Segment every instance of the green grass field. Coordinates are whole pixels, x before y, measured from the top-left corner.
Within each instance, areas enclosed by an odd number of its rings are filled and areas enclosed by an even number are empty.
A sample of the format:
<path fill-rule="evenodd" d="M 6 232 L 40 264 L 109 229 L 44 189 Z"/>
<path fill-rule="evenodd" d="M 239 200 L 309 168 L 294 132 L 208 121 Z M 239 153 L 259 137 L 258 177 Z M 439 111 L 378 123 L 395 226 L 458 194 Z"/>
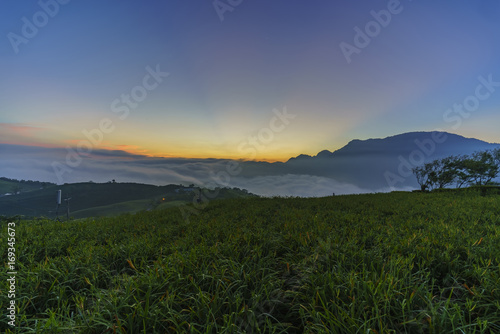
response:
<path fill-rule="evenodd" d="M 22 221 L 16 225 L 16 328 L 12 329 L 3 315 L 0 330 L 9 333 L 500 333 L 500 196 L 461 192 L 437 193 L 399 193 L 343 196 L 313 199 L 285 198 L 254 198 L 213 201 L 186 223 L 177 207 L 109 218 L 87 219 L 64 223 L 45 220 Z M 0 303 L 4 314 L 9 300 L 6 270 L 2 270 Z M 7 260 L 7 225 L 2 222 L 0 253 Z"/>
<path fill-rule="evenodd" d="M 151 201 L 149 198 L 144 200 L 138 200 L 122 202 L 115 204 L 111 204 L 103 206 L 98 206 L 87 209 L 76 211 L 71 213 L 71 217 L 72 216 L 76 218 L 93 217 L 112 216 L 120 214 L 124 212 L 136 213 L 136 212 L 144 210 L 150 205 Z M 61 211 L 62 211 L 64 215 L 64 207 Z"/>

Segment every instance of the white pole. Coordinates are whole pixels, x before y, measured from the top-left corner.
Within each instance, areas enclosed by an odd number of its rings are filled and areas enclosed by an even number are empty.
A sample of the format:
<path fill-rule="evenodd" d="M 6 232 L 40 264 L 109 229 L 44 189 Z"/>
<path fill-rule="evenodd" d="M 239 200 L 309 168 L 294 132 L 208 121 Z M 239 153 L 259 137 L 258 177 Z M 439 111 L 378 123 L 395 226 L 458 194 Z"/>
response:
<path fill-rule="evenodd" d="M 61 203 L 62 195 L 62 191 L 60 190 L 57 191 L 57 196 L 56 201 L 59 206 Z"/>

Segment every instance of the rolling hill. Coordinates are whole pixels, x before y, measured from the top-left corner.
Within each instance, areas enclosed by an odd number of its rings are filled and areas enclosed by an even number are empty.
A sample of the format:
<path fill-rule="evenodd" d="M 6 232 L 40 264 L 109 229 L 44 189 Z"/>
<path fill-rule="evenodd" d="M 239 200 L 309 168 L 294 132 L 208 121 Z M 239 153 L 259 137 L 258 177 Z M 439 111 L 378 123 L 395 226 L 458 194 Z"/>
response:
<path fill-rule="evenodd" d="M 157 186 L 145 184 L 131 183 L 96 183 L 88 182 L 59 185 L 51 184 L 42 188 L 27 190 L 15 195 L 4 196 L 0 197 L 0 215 L 10 216 L 17 215 L 23 215 L 29 217 L 43 216 L 52 218 L 56 218 L 56 194 L 58 190 L 62 191 L 63 202 L 59 208 L 58 215 L 63 218 L 68 210 L 64 199 L 70 198 L 69 204 L 71 217 L 80 218 L 95 216 L 109 216 L 127 212 L 135 212 L 154 209 L 159 206 L 164 207 L 192 202 L 199 188 L 176 185 Z M 243 190 L 235 188 L 221 188 L 217 198 L 232 198 L 254 196 Z"/>
<path fill-rule="evenodd" d="M 48 182 L 31 181 L 10 179 L 5 177 L 0 177 L 0 197 L 5 194 L 10 194 L 18 192 L 24 192 L 42 189 L 48 186 L 55 185 L 55 184 Z"/>

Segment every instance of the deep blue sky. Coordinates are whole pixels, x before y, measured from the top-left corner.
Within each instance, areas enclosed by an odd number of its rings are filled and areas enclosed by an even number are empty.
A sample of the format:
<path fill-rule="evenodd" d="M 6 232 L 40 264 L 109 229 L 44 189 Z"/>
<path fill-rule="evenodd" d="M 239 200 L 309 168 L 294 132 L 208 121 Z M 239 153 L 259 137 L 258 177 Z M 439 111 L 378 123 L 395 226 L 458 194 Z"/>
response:
<path fill-rule="evenodd" d="M 42 9 L 37 1 L 4 0 L 0 5 L 0 143 L 56 147 L 74 145 L 86 138 L 81 131 L 96 129 L 103 118 L 110 118 L 115 126 L 98 145 L 100 149 L 118 149 L 150 155 L 186 157 L 248 158 L 238 147 L 271 123 L 274 116 L 273 109 L 286 110 L 295 116 L 283 130 L 273 133 L 273 138 L 259 146 L 256 159 L 283 160 L 301 153 L 314 154 L 324 149 L 335 150 L 354 138 L 384 137 L 408 131 L 440 129 L 494 142 L 500 142 L 499 126 L 500 87 L 489 95 L 468 117 L 457 120 L 457 113 L 446 113 L 449 108 L 475 94 L 480 76 L 500 82 L 500 4 L 494 0 L 458 1 L 403 0 L 389 23 L 348 63 L 339 45 L 343 42 L 354 45 L 355 27 L 365 28 L 366 23 L 374 20 L 371 11 L 387 10 L 389 1 L 353 1 L 245 0 L 231 12 L 225 12 L 222 22 L 211 1 L 137 1 L 72 1 L 60 6 L 58 13 L 16 52 L 9 40 L 8 33 L 22 34 L 23 16 L 33 23 L 33 16 Z M 111 103 L 142 83 L 148 66 L 170 73 L 124 120 L 111 110 Z"/>

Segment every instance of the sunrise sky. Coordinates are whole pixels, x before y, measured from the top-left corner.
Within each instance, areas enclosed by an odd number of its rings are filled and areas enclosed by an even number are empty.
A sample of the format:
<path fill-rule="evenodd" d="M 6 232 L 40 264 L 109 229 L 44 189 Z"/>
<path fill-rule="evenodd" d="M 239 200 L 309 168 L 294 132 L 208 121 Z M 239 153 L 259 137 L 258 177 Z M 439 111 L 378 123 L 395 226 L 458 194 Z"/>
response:
<path fill-rule="evenodd" d="M 27 1 L 7 0 L 0 3 L 0 144 L 57 147 L 74 146 L 86 139 L 84 131 L 96 130 L 105 119 L 107 131 L 93 149 L 122 150 L 136 154 L 165 157 L 249 159 L 250 136 L 256 137 L 256 160 L 283 161 L 303 153 L 313 155 L 324 149 L 336 150 L 352 139 L 383 137 L 411 131 L 430 131 L 439 129 L 492 142 L 500 142 L 500 82 L 500 42 L 500 3 L 494 0 L 458 1 L 405 0 L 399 1 L 359 1 L 243 0 L 235 7 L 211 1 L 96 1 Z M 470 114 L 447 110 L 461 103 L 469 103 Z M 283 123 L 275 114 L 285 111 L 292 116 Z M 370 34 L 355 40 L 357 28 Z M 358 51 L 348 54 L 345 50 L 347 43 Z"/>

